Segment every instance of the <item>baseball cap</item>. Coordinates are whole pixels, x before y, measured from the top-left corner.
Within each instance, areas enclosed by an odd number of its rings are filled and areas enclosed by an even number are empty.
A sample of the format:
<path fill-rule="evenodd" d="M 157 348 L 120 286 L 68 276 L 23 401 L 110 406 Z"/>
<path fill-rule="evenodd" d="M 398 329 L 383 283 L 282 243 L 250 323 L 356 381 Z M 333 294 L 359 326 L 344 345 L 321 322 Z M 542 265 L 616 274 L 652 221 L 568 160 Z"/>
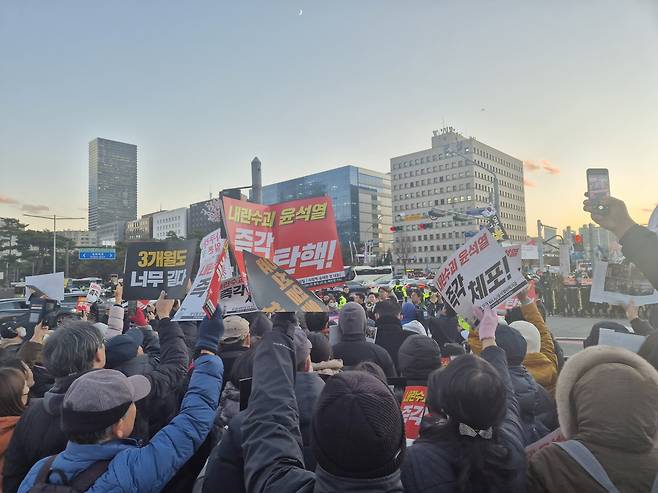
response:
<path fill-rule="evenodd" d="M 136 375 L 129 377 L 118 371 L 109 369 L 98 369 L 85 373 L 73 382 L 64 396 L 61 419 L 62 431 L 67 434 L 78 433 L 91 433 L 101 431 L 118 422 L 125 414 L 131 404 L 144 398 L 150 393 L 151 385 L 148 379 L 142 375 Z"/>
<path fill-rule="evenodd" d="M 125 334 L 115 336 L 108 340 L 105 345 L 106 349 L 106 366 L 112 368 L 137 356 L 139 347 L 143 344 L 144 335 L 140 328 L 133 328 L 128 330 Z"/>
<path fill-rule="evenodd" d="M 293 340 L 294 347 L 295 351 L 295 357 L 296 365 L 304 361 L 309 357 L 311 352 L 312 344 L 302 329 L 297 326 L 294 331 Z"/>
<path fill-rule="evenodd" d="M 224 329 L 224 333 L 219 341 L 226 344 L 238 342 L 246 338 L 249 333 L 249 325 L 248 321 L 241 317 L 237 316 L 228 316 L 223 319 Z"/>

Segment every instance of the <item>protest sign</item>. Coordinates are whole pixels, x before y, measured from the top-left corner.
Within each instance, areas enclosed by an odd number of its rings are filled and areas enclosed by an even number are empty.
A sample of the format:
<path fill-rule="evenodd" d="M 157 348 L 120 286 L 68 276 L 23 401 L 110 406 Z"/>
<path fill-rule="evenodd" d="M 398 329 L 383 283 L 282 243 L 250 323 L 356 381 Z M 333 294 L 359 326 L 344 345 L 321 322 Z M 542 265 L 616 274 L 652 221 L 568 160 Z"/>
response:
<path fill-rule="evenodd" d="M 327 308 L 313 293 L 304 287 L 287 273 L 265 257 L 260 257 L 245 250 L 243 254 L 249 285 L 253 300 L 258 308 L 265 312 L 326 312 Z"/>
<path fill-rule="evenodd" d="M 219 301 L 219 306 L 221 307 L 223 315 L 238 315 L 242 313 L 246 313 L 258 311 L 258 309 L 252 300 L 251 295 L 246 285 L 240 277 L 235 277 L 227 280 L 223 280 Z"/>
<path fill-rule="evenodd" d="M 245 272 L 245 267 L 242 252 L 250 252 L 269 259 L 287 272 L 301 284 L 307 287 L 327 286 L 344 281 L 345 277 L 339 241 L 334 218 L 331 199 L 327 197 L 318 197 L 287 202 L 268 206 L 233 199 L 226 197 L 223 199 L 225 223 L 228 237 L 233 245 L 238 266 L 241 272 Z"/>
<path fill-rule="evenodd" d="M 100 297 L 102 288 L 101 288 L 100 284 L 96 283 L 90 283 L 90 286 L 87 293 L 86 300 L 88 303 L 92 303 L 92 304 L 98 301 L 99 297 Z"/>
<path fill-rule="evenodd" d="M 601 328 L 599 331 L 599 339 L 598 344 L 616 347 L 620 347 L 631 351 L 637 353 L 646 338 L 645 336 L 634 334 L 617 332 L 611 329 L 607 329 Z"/>
<path fill-rule="evenodd" d="M 25 298 L 27 302 L 34 292 L 40 297 L 44 297 L 48 299 L 60 301 L 64 299 L 64 287 L 65 285 L 63 272 L 31 276 L 26 276 L 25 281 Z"/>
<path fill-rule="evenodd" d="M 444 300 L 460 315 L 468 319 L 474 316 L 473 308 L 487 306 L 494 308 L 498 305 L 506 301 L 527 284 L 526 280 L 518 269 L 512 267 L 503 247 L 498 244 L 488 230 L 483 229 L 455 252 L 441 267 L 435 279 L 436 284 Z"/>
<path fill-rule="evenodd" d="M 500 220 L 498 215 L 495 213 L 487 217 L 487 227 L 496 241 L 502 241 L 509 240 L 509 237 Z"/>
<path fill-rule="evenodd" d="M 421 421 L 427 411 L 425 403 L 427 394 L 427 386 L 406 386 L 400 407 L 405 429 L 405 434 L 407 439 L 414 440 L 418 438 Z"/>
<path fill-rule="evenodd" d="M 613 305 L 628 304 L 632 301 L 638 306 L 658 303 L 658 291 L 654 290 L 651 284 L 636 266 L 630 262 L 618 263 L 611 263 L 600 261 L 594 262 L 593 276 L 589 301 L 597 303 L 607 303 Z"/>
<path fill-rule="evenodd" d="M 377 328 L 378 327 L 374 326 L 367 325 L 365 331 L 366 341 L 368 342 L 375 343 L 376 341 L 377 332 Z"/>
<path fill-rule="evenodd" d="M 164 241 L 138 242 L 128 244 L 124 273 L 124 277 L 123 300 L 157 299 L 163 289 L 167 293 L 167 297 L 171 299 L 180 299 L 184 297 L 194 261 L 197 241 L 193 240 L 168 240 Z"/>

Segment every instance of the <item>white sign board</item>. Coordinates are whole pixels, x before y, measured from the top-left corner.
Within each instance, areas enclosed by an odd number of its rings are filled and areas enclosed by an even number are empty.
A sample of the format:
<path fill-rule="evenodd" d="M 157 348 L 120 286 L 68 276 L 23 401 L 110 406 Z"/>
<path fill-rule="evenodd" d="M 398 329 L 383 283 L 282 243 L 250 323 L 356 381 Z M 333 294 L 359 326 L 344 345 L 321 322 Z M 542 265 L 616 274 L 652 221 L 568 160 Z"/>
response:
<path fill-rule="evenodd" d="M 593 267 L 593 276 L 590 297 L 590 302 L 601 303 L 607 303 L 613 305 L 626 305 L 632 301 L 638 306 L 658 303 L 658 291 L 654 290 L 651 284 L 633 264 L 627 263 L 611 263 L 600 261 L 595 261 Z"/>
<path fill-rule="evenodd" d="M 203 307 L 207 297 L 208 288 L 219 256 L 225 247 L 227 241 L 221 237 L 219 229 L 202 238 L 200 243 L 201 253 L 200 266 L 191 288 L 173 319 L 177 321 L 195 321 L 202 320 L 205 315 Z M 231 278 L 233 269 L 229 262 L 225 262 L 225 267 L 222 276 L 222 281 L 219 304 L 223 315 L 227 315 L 257 311 L 256 306 L 251 302 L 251 298 L 245 285 L 237 278 Z"/>
<path fill-rule="evenodd" d="M 604 345 L 624 348 L 637 353 L 646 338 L 643 336 L 635 334 L 620 333 L 610 329 L 605 329 L 601 328 L 599 331 L 599 338 L 598 345 Z"/>
<path fill-rule="evenodd" d="M 97 283 L 90 283 L 90 286 L 87 294 L 86 299 L 87 302 L 92 304 L 96 302 L 99 298 L 101 293 L 101 286 Z"/>
<path fill-rule="evenodd" d="M 474 315 L 473 308 L 487 306 L 494 308 L 511 297 L 519 291 L 527 284 L 516 263 L 518 259 L 512 264 L 503 247 L 497 243 L 488 230 L 483 229 L 455 252 L 441 267 L 435 279 L 436 284 L 444 300 L 459 314 L 466 318 L 471 319 Z"/>
<path fill-rule="evenodd" d="M 34 293 L 45 295 L 48 299 L 60 301 L 64 299 L 64 272 L 58 272 L 58 273 L 30 276 L 26 276 L 25 281 L 25 298 L 27 302 L 30 296 Z"/>
<path fill-rule="evenodd" d="M 538 248 L 538 244 L 522 244 L 521 247 L 522 259 L 527 260 L 539 260 Z M 540 241 L 542 240 L 537 240 Z"/>

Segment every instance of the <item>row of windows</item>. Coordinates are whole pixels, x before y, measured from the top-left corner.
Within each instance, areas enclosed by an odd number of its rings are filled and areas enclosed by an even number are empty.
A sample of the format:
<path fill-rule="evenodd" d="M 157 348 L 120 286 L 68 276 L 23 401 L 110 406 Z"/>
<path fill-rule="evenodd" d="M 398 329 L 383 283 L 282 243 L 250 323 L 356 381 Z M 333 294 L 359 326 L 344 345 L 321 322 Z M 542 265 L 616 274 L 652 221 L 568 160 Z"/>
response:
<path fill-rule="evenodd" d="M 398 190 L 420 186 L 429 185 L 433 183 L 437 183 L 460 179 L 472 176 L 470 170 L 467 170 L 462 172 L 442 175 L 440 176 L 435 176 L 431 178 L 424 179 L 401 183 L 397 184 L 393 184 L 393 191 Z"/>
<path fill-rule="evenodd" d="M 392 169 L 401 169 L 445 159 L 449 159 L 460 155 L 455 152 L 446 151 L 445 153 L 440 153 L 407 160 L 397 163 L 392 163 Z M 512 162 L 476 147 L 472 149 L 475 154 L 515 171 L 522 171 L 522 164 Z M 470 152 L 468 146 L 464 150 L 465 153 Z"/>
<path fill-rule="evenodd" d="M 416 198 L 441 194 L 459 191 L 470 190 L 472 184 L 468 183 L 443 187 L 432 189 L 419 190 L 419 191 L 396 195 L 395 198 L 398 200 L 403 200 L 412 198 Z"/>

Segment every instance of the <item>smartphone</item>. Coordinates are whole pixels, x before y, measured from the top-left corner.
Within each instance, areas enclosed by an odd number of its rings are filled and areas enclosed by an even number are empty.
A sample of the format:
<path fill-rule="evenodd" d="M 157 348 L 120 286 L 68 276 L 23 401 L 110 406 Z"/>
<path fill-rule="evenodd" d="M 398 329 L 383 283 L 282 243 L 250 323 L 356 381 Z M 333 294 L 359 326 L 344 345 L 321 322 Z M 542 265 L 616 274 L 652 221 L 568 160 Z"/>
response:
<path fill-rule="evenodd" d="M 600 201 L 605 198 L 610 197 L 610 185 L 608 169 L 602 168 L 591 168 L 586 170 L 587 176 L 588 197 L 598 210 L 602 212 L 606 210 L 606 207 L 600 204 Z"/>

